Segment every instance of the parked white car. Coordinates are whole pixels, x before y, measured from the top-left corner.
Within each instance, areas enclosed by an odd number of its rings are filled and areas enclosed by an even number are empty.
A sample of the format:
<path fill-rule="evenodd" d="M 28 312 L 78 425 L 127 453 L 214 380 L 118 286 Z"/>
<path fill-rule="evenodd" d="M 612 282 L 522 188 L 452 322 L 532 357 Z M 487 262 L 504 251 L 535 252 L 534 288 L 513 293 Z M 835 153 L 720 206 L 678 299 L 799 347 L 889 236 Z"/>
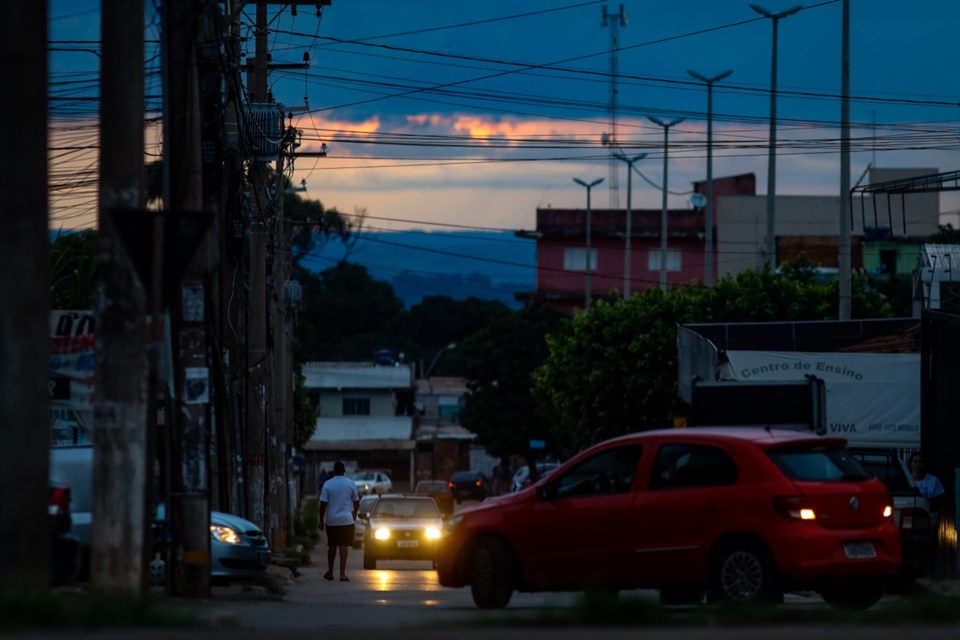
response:
<path fill-rule="evenodd" d="M 378 471 L 361 471 L 354 474 L 352 478 L 355 482 L 357 486 L 358 492 L 361 497 L 370 494 L 375 494 L 380 495 L 392 492 L 392 482 L 388 474 Z"/>

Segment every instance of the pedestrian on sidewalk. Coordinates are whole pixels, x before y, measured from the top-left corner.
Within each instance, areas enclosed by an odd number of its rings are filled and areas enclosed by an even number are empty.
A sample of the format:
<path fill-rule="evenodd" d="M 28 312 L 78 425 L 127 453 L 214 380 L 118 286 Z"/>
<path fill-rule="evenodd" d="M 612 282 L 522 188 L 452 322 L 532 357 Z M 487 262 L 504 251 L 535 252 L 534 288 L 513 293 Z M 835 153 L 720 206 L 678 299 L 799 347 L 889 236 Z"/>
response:
<path fill-rule="evenodd" d="M 347 582 L 346 567 L 348 551 L 353 542 L 355 521 L 359 506 L 359 495 L 355 482 L 345 477 L 345 466 L 342 461 L 336 461 L 333 468 L 333 476 L 325 481 L 321 489 L 319 511 L 319 531 L 326 530 L 328 545 L 327 559 L 328 563 L 328 570 L 323 577 L 327 580 L 334 580 L 334 563 L 339 548 L 339 561 L 340 581 Z"/>

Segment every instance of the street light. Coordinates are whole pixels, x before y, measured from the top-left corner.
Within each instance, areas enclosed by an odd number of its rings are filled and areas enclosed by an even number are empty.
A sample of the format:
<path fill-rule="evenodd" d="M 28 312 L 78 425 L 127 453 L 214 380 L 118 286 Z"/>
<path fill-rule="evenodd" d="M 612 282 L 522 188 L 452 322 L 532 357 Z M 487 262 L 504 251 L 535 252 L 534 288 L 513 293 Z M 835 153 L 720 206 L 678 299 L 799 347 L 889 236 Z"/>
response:
<path fill-rule="evenodd" d="M 662 199 L 661 232 L 660 267 L 660 287 L 663 292 L 667 292 L 667 246 L 668 224 L 668 207 L 667 203 L 668 191 L 668 134 L 671 127 L 682 122 L 686 118 L 677 118 L 669 122 L 665 122 L 653 116 L 647 116 L 650 120 L 664 129 L 664 148 L 663 157 L 664 161 L 663 172 Z"/>
<path fill-rule="evenodd" d="M 733 71 L 728 70 L 711 77 L 706 77 L 692 70 L 688 70 L 688 74 L 707 85 L 708 93 L 707 124 L 707 199 L 705 215 L 706 236 L 705 269 L 704 281 L 707 288 L 713 285 L 713 272 L 714 260 L 713 245 L 714 205 L 712 167 L 712 94 L 713 84 L 731 75 Z"/>
<path fill-rule="evenodd" d="M 631 158 L 626 157 L 622 152 L 616 152 L 615 157 L 627 163 L 628 169 L 628 186 L 625 237 L 624 276 L 624 282 L 623 297 L 627 299 L 630 295 L 631 270 L 632 212 L 632 180 L 633 164 L 638 161 L 646 157 L 647 153 L 640 154 Z"/>
<path fill-rule="evenodd" d="M 771 99 L 769 133 L 767 205 L 767 233 L 765 251 L 765 263 L 770 264 L 775 252 L 774 237 L 774 228 L 776 184 L 776 117 L 778 26 L 779 20 L 800 11 L 803 7 L 796 6 L 777 13 L 772 13 L 757 5 L 752 4 L 748 5 L 756 12 L 771 20 L 773 27 L 771 78 Z"/>
<path fill-rule="evenodd" d="M 604 178 L 599 178 L 590 183 L 588 183 L 578 178 L 573 178 L 574 181 L 587 189 L 586 229 L 586 244 L 585 287 L 585 311 L 589 311 L 591 299 L 590 277 L 591 265 L 591 189 L 603 182 Z"/>
<path fill-rule="evenodd" d="M 431 372 L 442 354 L 446 351 L 452 350 L 456 348 L 456 344 L 452 342 L 438 350 L 426 371 L 424 378 L 429 378 Z"/>

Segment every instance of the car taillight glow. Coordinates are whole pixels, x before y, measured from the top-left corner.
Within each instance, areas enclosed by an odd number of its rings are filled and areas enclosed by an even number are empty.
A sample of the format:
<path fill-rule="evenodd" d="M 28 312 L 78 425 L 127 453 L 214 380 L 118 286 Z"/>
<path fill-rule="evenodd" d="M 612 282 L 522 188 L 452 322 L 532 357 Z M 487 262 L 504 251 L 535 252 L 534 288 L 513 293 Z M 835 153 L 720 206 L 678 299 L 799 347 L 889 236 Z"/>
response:
<path fill-rule="evenodd" d="M 810 520 L 816 519 L 816 514 L 805 496 L 781 496 L 774 498 L 773 507 L 782 515 L 791 519 Z"/>
<path fill-rule="evenodd" d="M 48 515 L 64 515 L 69 513 L 70 495 L 70 489 L 67 487 L 51 487 L 50 498 L 48 508 Z"/>
<path fill-rule="evenodd" d="M 475 482 L 475 483 L 477 487 L 481 487 L 482 485 L 480 481 L 479 480 Z"/>

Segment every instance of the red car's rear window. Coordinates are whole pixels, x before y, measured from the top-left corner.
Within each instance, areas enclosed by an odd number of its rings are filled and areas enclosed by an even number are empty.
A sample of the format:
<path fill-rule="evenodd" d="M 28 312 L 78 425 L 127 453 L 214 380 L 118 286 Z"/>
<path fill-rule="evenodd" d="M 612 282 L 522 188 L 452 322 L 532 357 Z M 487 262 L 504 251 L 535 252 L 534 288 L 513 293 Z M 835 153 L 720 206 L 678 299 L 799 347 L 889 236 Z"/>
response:
<path fill-rule="evenodd" d="M 783 473 L 792 480 L 806 482 L 843 482 L 865 480 L 873 476 L 844 448 L 807 445 L 769 449 L 767 454 Z"/>

